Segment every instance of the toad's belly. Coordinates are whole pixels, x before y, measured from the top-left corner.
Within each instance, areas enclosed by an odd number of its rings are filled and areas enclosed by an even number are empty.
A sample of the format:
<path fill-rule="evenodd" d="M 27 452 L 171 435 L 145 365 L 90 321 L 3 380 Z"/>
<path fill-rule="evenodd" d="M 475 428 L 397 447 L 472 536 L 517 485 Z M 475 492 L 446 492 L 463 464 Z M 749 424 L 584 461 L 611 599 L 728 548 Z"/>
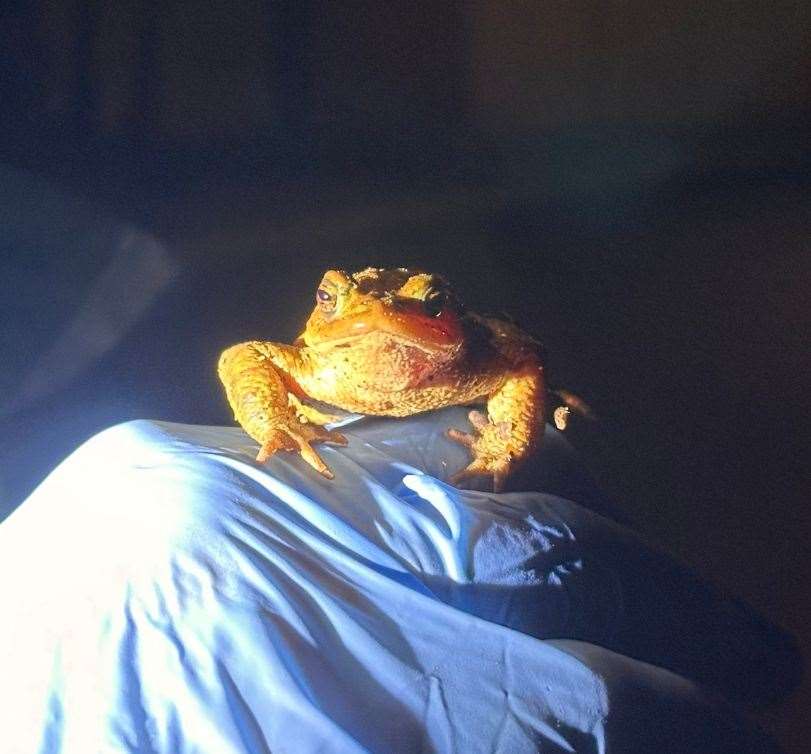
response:
<path fill-rule="evenodd" d="M 438 375 L 433 379 L 429 375 L 422 384 L 411 387 L 400 387 L 392 381 L 367 380 L 360 377 L 347 381 L 336 379 L 337 375 L 326 372 L 301 381 L 300 385 L 308 396 L 353 412 L 375 415 L 400 417 L 448 406 L 476 402 L 495 392 L 504 381 L 504 375 L 486 374 L 453 376 L 449 374 Z"/>

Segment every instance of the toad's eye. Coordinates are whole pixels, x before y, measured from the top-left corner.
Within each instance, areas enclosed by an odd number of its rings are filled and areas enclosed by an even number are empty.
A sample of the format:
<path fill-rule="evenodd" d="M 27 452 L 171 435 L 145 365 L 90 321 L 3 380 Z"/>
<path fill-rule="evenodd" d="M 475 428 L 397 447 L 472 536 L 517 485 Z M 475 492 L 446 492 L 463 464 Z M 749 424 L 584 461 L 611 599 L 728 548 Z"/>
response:
<path fill-rule="evenodd" d="M 426 297 L 424 301 L 424 308 L 427 314 L 435 317 L 441 314 L 447 302 L 447 295 L 442 291 L 431 291 Z"/>
<path fill-rule="evenodd" d="M 319 288 L 316 293 L 316 298 L 317 302 L 324 310 L 329 311 L 334 310 L 336 301 L 335 295 L 329 291 L 323 288 Z"/>

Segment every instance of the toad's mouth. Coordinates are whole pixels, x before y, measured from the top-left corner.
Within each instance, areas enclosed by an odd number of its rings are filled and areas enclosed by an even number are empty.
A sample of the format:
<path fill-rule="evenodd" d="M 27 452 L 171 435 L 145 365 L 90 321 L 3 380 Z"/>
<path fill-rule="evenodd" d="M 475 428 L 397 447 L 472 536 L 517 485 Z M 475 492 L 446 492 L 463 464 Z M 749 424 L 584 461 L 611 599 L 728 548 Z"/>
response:
<path fill-rule="evenodd" d="M 407 334 L 393 333 L 386 330 L 377 329 L 324 339 L 323 338 L 309 346 L 312 350 L 321 351 L 348 349 L 354 347 L 369 347 L 382 351 L 398 349 L 434 356 L 444 355 L 449 356 L 455 353 L 460 349 L 458 343 L 444 343 L 411 337 Z"/>
<path fill-rule="evenodd" d="M 463 339 L 462 327 L 458 318 L 452 312 L 443 312 L 436 316 L 430 316 L 422 312 L 419 302 L 403 302 L 395 306 L 385 306 L 376 301 L 373 306 L 352 316 L 345 316 L 322 325 L 319 329 L 317 341 L 306 343 L 313 348 L 339 348 L 375 342 L 387 343 L 415 348 L 429 354 L 442 354 L 457 351 Z"/>

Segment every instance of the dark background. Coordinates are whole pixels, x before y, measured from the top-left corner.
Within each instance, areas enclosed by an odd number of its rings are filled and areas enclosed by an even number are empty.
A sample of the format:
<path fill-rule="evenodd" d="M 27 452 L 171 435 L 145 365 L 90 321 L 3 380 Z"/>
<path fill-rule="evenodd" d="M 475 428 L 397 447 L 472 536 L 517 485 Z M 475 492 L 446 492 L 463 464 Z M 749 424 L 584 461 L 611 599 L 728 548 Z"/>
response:
<path fill-rule="evenodd" d="M 808 447 L 804 442 L 809 363 L 811 5 L 793 0 L 567 2 L 471 0 L 392 2 L 78 0 L 11 2 L 0 5 L 2 128 L 0 147 L 6 190 L 0 226 L 51 228 L 47 243 L 4 230 L 5 391 L 13 391 L 81 305 L 83 292 L 105 270 L 105 248 L 81 240 L 112 223 L 134 224 L 159 240 L 172 262 L 173 280 L 95 363 L 38 401 L 0 416 L 3 510 L 10 510 L 52 466 L 88 435 L 116 420 L 144 417 L 200 423 L 231 422 L 213 370 L 219 350 L 244 338 L 292 339 L 308 314 L 315 286 L 324 268 L 405 265 L 443 271 L 474 309 L 507 312 L 546 343 L 555 382 L 585 396 L 604 420 L 573 435 L 593 473 L 637 525 L 718 585 L 741 596 L 810 643 Z M 807 681 L 797 695 L 760 715 L 791 752 L 806 750 L 811 696 Z M 138 287 L 123 274 L 116 296 Z"/>

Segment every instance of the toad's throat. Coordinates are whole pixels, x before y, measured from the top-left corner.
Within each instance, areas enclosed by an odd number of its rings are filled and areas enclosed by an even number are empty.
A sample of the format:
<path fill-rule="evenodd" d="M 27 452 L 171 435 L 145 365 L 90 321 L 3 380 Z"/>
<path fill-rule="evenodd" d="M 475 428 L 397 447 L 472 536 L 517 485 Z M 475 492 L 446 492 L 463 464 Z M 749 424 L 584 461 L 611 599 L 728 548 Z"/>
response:
<path fill-rule="evenodd" d="M 369 408 L 355 405 L 355 399 L 363 396 L 364 400 L 373 396 L 387 396 L 418 387 L 430 380 L 439 380 L 454 368 L 455 360 L 460 352 L 458 347 L 439 348 L 385 333 L 376 332 L 319 343 L 308 349 L 318 368 L 320 378 L 313 388 L 319 399 L 330 401 L 339 395 L 351 395 L 353 399 L 342 398 L 352 410 L 362 410 L 373 413 Z M 321 395 L 322 388 L 335 395 Z"/>

